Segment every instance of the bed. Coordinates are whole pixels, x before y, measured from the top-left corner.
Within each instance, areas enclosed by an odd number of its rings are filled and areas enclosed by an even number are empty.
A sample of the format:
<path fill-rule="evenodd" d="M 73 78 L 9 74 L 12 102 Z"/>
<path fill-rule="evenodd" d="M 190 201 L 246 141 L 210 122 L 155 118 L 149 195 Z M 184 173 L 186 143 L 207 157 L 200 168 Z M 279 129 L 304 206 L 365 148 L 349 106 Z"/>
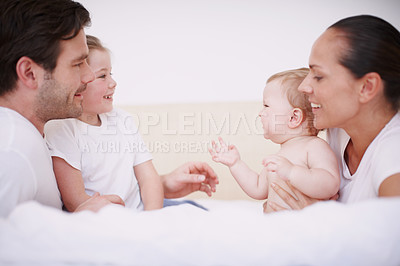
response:
<path fill-rule="evenodd" d="M 74 214 L 64 212 L 32 202 L 25 203 L 17 207 L 8 218 L 0 220 L 0 265 L 206 265 L 400 265 L 400 197 L 390 199 L 378 199 L 347 205 L 331 201 L 318 203 L 300 211 L 288 211 L 264 215 L 260 202 L 241 200 L 234 201 L 214 200 L 198 200 L 208 211 L 187 204 L 169 207 L 160 210 L 147 212 L 137 212 L 118 206 L 107 206 L 97 214 L 87 211 Z"/>
<path fill-rule="evenodd" d="M 262 157 L 276 152 L 279 147 L 264 139 L 257 116 L 262 104 L 258 102 L 178 104 L 163 105 L 129 106 L 123 108 L 135 117 L 140 131 L 154 157 L 154 164 L 160 173 L 167 173 L 187 161 L 204 161 L 209 163 L 219 176 L 220 183 L 211 200 L 198 193 L 194 193 L 188 197 L 206 207 L 208 212 L 190 205 L 173 206 L 157 211 L 137 213 L 117 206 L 109 206 L 96 214 L 88 212 L 73 214 L 63 212 L 31 202 L 18 206 L 7 219 L 0 219 L 0 265 L 182 265 L 400 265 L 400 199 L 381 199 L 346 205 L 335 202 L 324 202 L 313 205 L 302 211 L 284 212 L 266 215 L 262 214 L 262 201 L 252 201 L 240 188 L 225 166 L 212 162 L 207 150 L 207 144 L 219 136 L 238 147 L 244 160 L 255 171 L 261 170 Z"/>

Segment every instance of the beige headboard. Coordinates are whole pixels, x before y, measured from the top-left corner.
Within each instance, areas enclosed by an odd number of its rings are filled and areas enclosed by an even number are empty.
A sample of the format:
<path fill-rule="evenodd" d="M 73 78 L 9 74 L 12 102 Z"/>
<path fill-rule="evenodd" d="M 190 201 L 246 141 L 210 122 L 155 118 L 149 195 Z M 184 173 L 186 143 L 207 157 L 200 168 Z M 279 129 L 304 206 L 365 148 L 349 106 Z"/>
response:
<path fill-rule="evenodd" d="M 212 140 L 217 140 L 219 135 L 227 142 L 236 145 L 241 154 L 241 158 L 256 172 L 260 172 L 262 168 L 261 162 L 264 156 L 277 152 L 279 146 L 264 138 L 258 113 L 262 107 L 261 102 L 237 102 L 235 103 L 207 103 L 185 104 L 172 104 L 137 106 L 118 106 L 133 115 L 143 138 L 154 158 L 154 165 L 160 174 L 167 173 L 173 170 L 178 166 L 188 161 L 203 161 L 209 163 L 219 176 L 220 183 L 213 197 L 217 199 L 229 200 L 250 199 L 241 189 L 231 175 L 227 167 L 212 161 L 208 151 L 208 147 Z M 188 198 L 206 198 L 204 193 L 194 193 Z"/>

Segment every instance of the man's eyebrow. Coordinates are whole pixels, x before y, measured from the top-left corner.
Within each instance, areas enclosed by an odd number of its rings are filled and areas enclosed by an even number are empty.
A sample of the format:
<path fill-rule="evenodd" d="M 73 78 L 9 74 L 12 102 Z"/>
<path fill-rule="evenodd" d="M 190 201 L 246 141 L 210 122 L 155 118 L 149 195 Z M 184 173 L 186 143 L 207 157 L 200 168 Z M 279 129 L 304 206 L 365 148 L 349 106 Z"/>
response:
<path fill-rule="evenodd" d="M 86 54 L 83 54 L 80 56 L 74 59 L 73 61 L 80 61 L 84 60 L 88 58 L 88 54 L 84 53 Z"/>

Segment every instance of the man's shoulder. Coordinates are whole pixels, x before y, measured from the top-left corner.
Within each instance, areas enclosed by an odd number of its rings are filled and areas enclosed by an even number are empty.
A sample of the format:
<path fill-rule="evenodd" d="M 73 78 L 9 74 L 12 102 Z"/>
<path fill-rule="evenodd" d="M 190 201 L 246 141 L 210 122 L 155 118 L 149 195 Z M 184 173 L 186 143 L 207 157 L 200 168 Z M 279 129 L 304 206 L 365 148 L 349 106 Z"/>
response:
<path fill-rule="evenodd" d="M 41 135 L 37 129 L 24 117 L 11 109 L 5 110 L 7 108 L 0 108 L 0 122 L 1 126 L 0 135 L 1 142 L 0 143 L 0 150 L 4 151 L 16 149 L 18 150 L 23 149 L 36 149 L 35 146 L 39 145 L 43 145 L 43 139 Z"/>

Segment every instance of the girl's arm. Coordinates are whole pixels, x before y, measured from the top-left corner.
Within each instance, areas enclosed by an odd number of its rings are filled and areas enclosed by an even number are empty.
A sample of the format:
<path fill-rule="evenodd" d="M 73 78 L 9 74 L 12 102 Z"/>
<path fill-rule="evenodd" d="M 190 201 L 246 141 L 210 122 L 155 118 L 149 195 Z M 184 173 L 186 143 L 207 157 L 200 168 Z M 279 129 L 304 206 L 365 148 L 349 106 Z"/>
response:
<path fill-rule="evenodd" d="M 243 190 L 251 197 L 255 199 L 263 199 L 267 198 L 268 194 L 268 183 L 266 171 L 262 171 L 259 175 L 248 167 L 240 158 L 240 155 L 236 147 L 232 145 L 227 146 L 225 142 L 219 136 L 220 147 L 213 140 L 212 144 L 212 148 L 208 149 L 212 157 L 215 162 L 219 162 L 229 167 L 231 173 Z"/>
<path fill-rule="evenodd" d="M 59 189 L 61 194 L 62 200 L 64 204 L 68 211 L 73 212 L 80 205 L 91 197 L 86 194 L 81 172 L 77 169 L 68 164 L 65 160 L 59 157 L 52 157 L 53 163 L 53 167 Z"/>
<path fill-rule="evenodd" d="M 144 206 L 144 210 L 150 210 L 159 209 L 163 207 L 164 192 L 160 177 L 155 169 L 151 160 L 149 160 L 134 167 L 134 171 L 139 184 L 141 196 Z"/>
<path fill-rule="evenodd" d="M 61 194 L 62 200 L 67 210 L 71 212 L 85 210 L 97 211 L 106 205 L 111 203 L 123 205 L 124 207 L 124 202 L 119 196 L 115 195 L 103 195 L 101 196 L 97 193 L 92 197 L 86 194 L 83 180 L 81 172 L 67 163 L 64 159 L 57 157 L 52 157 L 53 165 L 53 169 L 55 174 L 58 187 Z"/>

